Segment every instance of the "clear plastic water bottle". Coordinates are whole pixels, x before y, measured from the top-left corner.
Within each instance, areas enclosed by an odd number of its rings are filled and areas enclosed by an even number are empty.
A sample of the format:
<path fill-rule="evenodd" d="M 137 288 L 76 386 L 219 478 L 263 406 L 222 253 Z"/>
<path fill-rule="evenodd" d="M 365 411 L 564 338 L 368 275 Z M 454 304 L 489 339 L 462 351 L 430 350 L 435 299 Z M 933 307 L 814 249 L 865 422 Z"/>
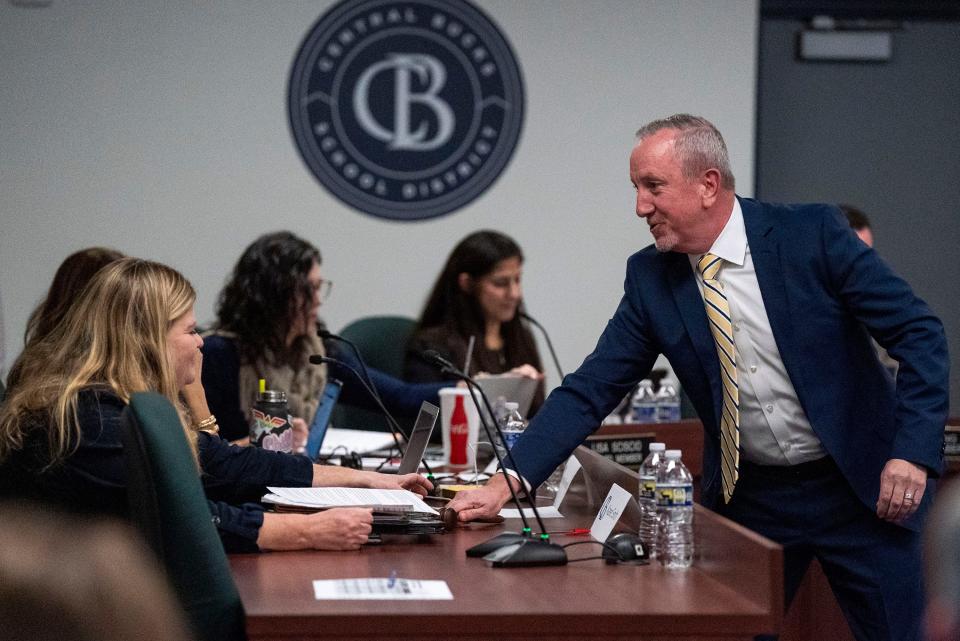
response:
<path fill-rule="evenodd" d="M 676 387 L 670 383 L 663 383 L 656 395 L 657 411 L 657 422 L 664 423 L 670 423 L 680 421 L 680 397 Z"/>
<path fill-rule="evenodd" d="M 657 545 L 659 534 L 659 522 L 656 490 L 658 469 L 664 457 L 665 444 L 660 442 L 650 443 L 648 455 L 641 464 L 639 471 L 639 477 L 638 503 L 640 510 L 640 524 L 638 534 L 652 561 L 657 555 Z"/>
<path fill-rule="evenodd" d="M 565 462 L 559 465 L 553 472 L 541 485 L 537 492 L 537 496 L 546 500 L 553 500 L 557 496 L 565 468 Z"/>
<path fill-rule="evenodd" d="M 644 379 L 639 384 L 631 402 L 632 416 L 634 422 L 643 424 L 650 423 L 655 423 L 657 418 L 657 404 L 655 395 L 653 389 L 652 382 L 648 379 Z"/>
<path fill-rule="evenodd" d="M 497 396 L 497 397 L 493 404 L 493 418 L 496 422 L 498 426 L 502 428 L 505 422 L 507 414 L 506 407 L 506 400 L 504 396 Z"/>
<path fill-rule="evenodd" d="M 506 402 L 504 406 L 506 410 L 506 416 L 501 427 L 501 431 L 503 435 L 503 441 L 500 445 L 500 453 L 502 457 L 505 456 L 507 451 L 511 449 L 525 429 L 527 424 L 520 413 L 516 402 Z"/>
<path fill-rule="evenodd" d="M 660 536 L 658 552 L 661 564 L 669 568 L 687 568 L 691 566 L 694 554 L 693 519 L 693 496 L 692 477 L 686 466 L 682 463 L 680 450 L 667 450 L 658 471 L 656 490 L 660 515 Z"/>

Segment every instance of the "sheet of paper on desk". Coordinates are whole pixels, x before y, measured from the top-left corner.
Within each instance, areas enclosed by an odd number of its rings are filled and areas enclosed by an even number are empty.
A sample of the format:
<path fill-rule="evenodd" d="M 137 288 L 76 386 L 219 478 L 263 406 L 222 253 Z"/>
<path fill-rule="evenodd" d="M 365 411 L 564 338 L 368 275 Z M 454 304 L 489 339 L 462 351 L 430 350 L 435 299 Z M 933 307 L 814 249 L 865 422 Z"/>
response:
<path fill-rule="evenodd" d="M 330 457 L 336 449 L 341 452 L 345 449 L 349 452 L 356 452 L 362 454 L 388 448 L 394 445 L 392 435 L 388 432 L 382 432 L 365 430 L 347 429 L 330 427 L 327 431 L 322 443 L 321 456 Z"/>
<path fill-rule="evenodd" d="M 441 580 L 396 579 L 380 578 L 354 578 L 356 579 L 313 580 L 315 596 L 316 600 L 452 600 L 453 596 L 446 582 Z"/>
<path fill-rule="evenodd" d="M 367 507 L 378 508 L 384 511 L 391 511 L 395 508 L 399 511 L 421 512 L 439 515 L 437 511 L 428 505 L 416 494 L 407 490 L 395 489 L 342 488 L 336 487 L 296 488 L 268 487 L 270 493 L 263 498 L 264 502 L 282 505 L 323 509 L 337 507 Z"/>
<path fill-rule="evenodd" d="M 538 511 L 541 518 L 546 519 L 559 518 L 563 518 L 563 514 L 561 514 L 558 508 L 551 506 L 538 507 Z M 519 511 L 515 508 L 504 508 L 500 510 L 499 515 L 505 519 L 520 518 Z M 532 508 L 523 508 L 523 515 L 528 519 L 534 518 L 534 514 Z"/>

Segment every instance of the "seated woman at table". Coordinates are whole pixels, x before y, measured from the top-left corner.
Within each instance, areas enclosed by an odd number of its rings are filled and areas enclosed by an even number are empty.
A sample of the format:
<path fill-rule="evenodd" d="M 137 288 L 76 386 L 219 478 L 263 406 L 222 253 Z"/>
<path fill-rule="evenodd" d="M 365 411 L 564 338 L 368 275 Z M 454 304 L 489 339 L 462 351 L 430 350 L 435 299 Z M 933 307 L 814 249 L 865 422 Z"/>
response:
<path fill-rule="evenodd" d="M 260 236 L 243 252 L 219 297 L 216 328 L 204 335 L 202 382 L 210 409 L 218 418 L 223 437 L 234 441 L 247 436 L 252 406 L 256 400 L 259 379 L 265 379 L 268 388 L 285 391 L 296 428 L 303 431 L 312 420 L 328 374 L 344 383 L 339 402 L 379 411 L 353 372 L 338 364 L 310 365 L 309 356 L 327 354 L 349 365 L 362 374 L 361 366 L 350 349 L 342 349 L 332 341 L 325 343 L 319 338 L 317 313 L 322 302 L 330 292 L 331 282 L 322 278 L 320 251 L 309 242 L 289 232 L 283 231 Z M 370 375 L 385 405 L 397 416 L 415 417 L 423 400 L 437 404 L 437 393 L 443 383 L 411 385 L 371 368 Z"/>
<path fill-rule="evenodd" d="M 28 318 L 25 336 L 25 343 L 44 337 L 62 321 L 67 309 L 76 298 L 78 294 L 100 268 L 124 257 L 122 253 L 113 249 L 102 247 L 89 247 L 77 251 L 67 257 L 58 268 L 46 296 Z"/>
<path fill-rule="evenodd" d="M 124 257 L 122 253 L 113 249 L 101 247 L 90 247 L 76 251 L 63 260 L 56 272 L 46 295 L 30 315 L 28 319 L 24 339 L 25 345 L 41 340 L 62 322 L 67 310 L 76 300 L 78 295 L 101 268 Z M 19 373 L 15 366 L 8 375 L 8 387 L 15 386 Z"/>
<path fill-rule="evenodd" d="M 188 415 L 179 400 L 179 392 L 195 381 L 201 339 L 195 331 L 193 288 L 181 274 L 162 264 L 126 257 L 99 270 L 59 325 L 45 337 L 28 345 L 15 364 L 20 374 L 0 410 L 0 495 L 45 501 L 82 512 L 126 515 L 126 465 L 121 438 L 122 412 L 133 392 L 154 391 L 166 396 L 181 412 L 182 428 L 196 456 L 199 475 L 247 486 L 344 486 L 407 489 L 424 494 L 431 484 L 416 474 L 393 476 L 313 464 L 303 457 L 233 446 L 215 435 L 215 419 Z M 213 520 L 228 551 L 292 549 L 354 549 L 365 543 L 373 517 L 368 509 L 343 509 L 308 515 L 266 513 L 260 505 L 209 501 Z"/>
<path fill-rule="evenodd" d="M 529 412 L 532 417 L 544 400 L 544 388 L 541 361 L 532 335 L 521 319 L 523 309 L 521 280 L 524 255 L 517 243 L 507 236 L 495 231 L 483 230 L 467 235 L 452 251 L 430 294 L 408 347 L 404 373 L 405 379 L 413 381 L 436 381 L 441 375 L 437 368 L 421 357 L 425 350 L 434 350 L 459 367 L 469 361 L 468 374 L 473 375 L 480 373 L 499 374 L 512 371 L 541 380 Z M 473 338 L 472 353 L 466 353 Z"/>

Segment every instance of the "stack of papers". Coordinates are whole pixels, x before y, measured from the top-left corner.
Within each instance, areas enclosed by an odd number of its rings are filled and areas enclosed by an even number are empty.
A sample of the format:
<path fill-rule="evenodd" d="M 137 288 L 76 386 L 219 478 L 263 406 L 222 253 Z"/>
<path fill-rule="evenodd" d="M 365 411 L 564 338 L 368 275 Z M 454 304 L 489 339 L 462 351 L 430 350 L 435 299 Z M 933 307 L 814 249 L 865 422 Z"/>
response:
<path fill-rule="evenodd" d="M 263 502 L 273 504 L 279 507 L 308 511 L 313 511 L 339 507 L 370 507 L 376 512 L 387 513 L 422 513 L 440 515 L 437 511 L 425 503 L 420 496 L 407 490 L 397 489 L 376 489 L 329 487 L 310 488 L 268 487 L 269 493 L 262 498 Z"/>

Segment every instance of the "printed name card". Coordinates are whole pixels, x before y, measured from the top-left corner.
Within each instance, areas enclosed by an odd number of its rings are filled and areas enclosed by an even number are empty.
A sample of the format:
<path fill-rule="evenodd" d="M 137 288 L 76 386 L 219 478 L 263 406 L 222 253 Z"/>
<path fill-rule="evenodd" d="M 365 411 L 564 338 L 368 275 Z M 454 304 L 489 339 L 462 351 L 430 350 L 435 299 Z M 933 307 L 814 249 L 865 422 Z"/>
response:
<path fill-rule="evenodd" d="M 617 484 L 613 484 L 601 506 L 590 530 L 591 535 L 596 541 L 604 542 L 609 536 L 613 528 L 619 520 L 631 496 L 629 492 Z"/>

